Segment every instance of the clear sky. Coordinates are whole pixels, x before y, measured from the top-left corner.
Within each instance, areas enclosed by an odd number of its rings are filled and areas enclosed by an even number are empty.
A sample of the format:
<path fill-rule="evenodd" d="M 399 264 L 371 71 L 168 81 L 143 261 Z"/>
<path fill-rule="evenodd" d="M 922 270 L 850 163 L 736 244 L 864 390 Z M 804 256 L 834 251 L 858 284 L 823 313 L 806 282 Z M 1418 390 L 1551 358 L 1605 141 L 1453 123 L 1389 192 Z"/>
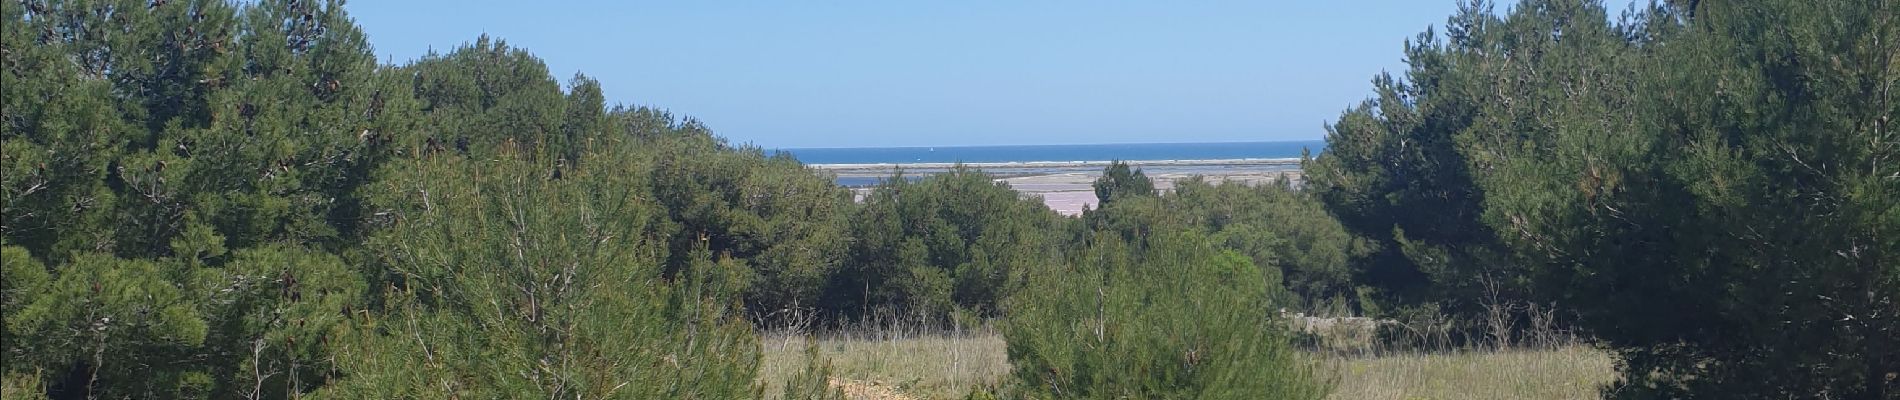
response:
<path fill-rule="evenodd" d="M 1369 79 L 1382 70 L 1402 70 L 1402 41 L 1444 21 L 1456 8 L 1455 0 L 1166 1 L 937 1 L 845 0 L 809 1 L 627 1 L 357 0 L 346 5 L 385 61 L 408 62 L 433 49 L 444 53 L 485 33 L 536 53 L 563 83 L 578 71 L 599 79 L 611 103 L 652 105 L 699 118 L 721 136 L 770 148 L 1311 140 L 1323 137 L 1323 124 L 1371 94 Z"/>

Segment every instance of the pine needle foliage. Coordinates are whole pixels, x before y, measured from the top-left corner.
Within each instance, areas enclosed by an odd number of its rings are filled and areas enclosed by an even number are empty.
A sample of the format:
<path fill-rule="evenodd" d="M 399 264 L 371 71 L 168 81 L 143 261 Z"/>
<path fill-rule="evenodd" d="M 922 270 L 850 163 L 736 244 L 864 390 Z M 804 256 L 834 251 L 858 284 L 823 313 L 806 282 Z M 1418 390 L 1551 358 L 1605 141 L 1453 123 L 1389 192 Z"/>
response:
<path fill-rule="evenodd" d="M 1114 236 L 1105 236 L 1070 260 L 1070 267 L 1042 271 L 1031 276 L 1031 289 L 1016 296 L 1004 328 L 1014 381 L 1008 386 L 1023 398 L 1148 398 L 1319 399 L 1331 391 L 1328 377 L 1316 364 L 1289 346 L 1285 325 L 1271 316 L 1271 299 L 1280 288 L 1279 281 L 1268 282 L 1247 257 L 1220 249 L 1201 233 L 1171 232 L 1151 236 L 1138 252 Z"/>
<path fill-rule="evenodd" d="M 806 344 L 803 354 L 807 364 L 786 382 L 780 399 L 789 400 L 843 400 L 847 398 L 842 389 L 832 384 L 832 378 L 834 374 L 832 362 L 824 356 L 816 342 L 811 342 Z"/>
<path fill-rule="evenodd" d="M 1379 77 L 1376 98 L 1347 111 L 1328 131 L 1329 150 L 1310 165 L 1315 189 L 1350 228 L 1384 243 L 1387 254 L 1366 269 L 1427 276 L 1429 298 L 1469 303 L 1472 282 L 1498 282 L 1506 298 L 1561 304 L 1579 326 L 1618 354 L 1621 380 L 1605 391 L 1618 398 L 1894 398 L 1900 387 L 1900 244 L 1900 173 L 1894 168 L 1900 141 L 1891 124 L 1900 107 L 1892 89 L 1900 84 L 1900 9 L 1891 1 L 1650 2 L 1614 19 L 1599 0 L 1522 1 L 1500 13 L 1486 1 L 1465 3 L 1439 36 L 1429 31 L 1408 45 L 1405 78 Z"/>
<path fill-rule="evenodd" d="M 372 200 L 389 210 L 391 223 L 369 242 L 391 275 L 383 291 L 384 315 L 368 322 L 344 351 L 343 379 L 320 394 L 342 398 L 682 398 L 725 399 L 757 396 L 752 380 L 759 360 L 759 346 L 739 312 L 738 295 L 743 289 L 736 263 L 699 251 L 694 264 L 673 278 L 662 276 L 666 231 L 656 229 L 663 212 L 647 193 L 644 167 L 635 161 L 602 157 L 585 158 L 586 168 L 569 170 L 561 179 L 551 179 L 552 164 L 504 156 L 494 159 L 445 156 L 402 164 L 390 170 Z"/>

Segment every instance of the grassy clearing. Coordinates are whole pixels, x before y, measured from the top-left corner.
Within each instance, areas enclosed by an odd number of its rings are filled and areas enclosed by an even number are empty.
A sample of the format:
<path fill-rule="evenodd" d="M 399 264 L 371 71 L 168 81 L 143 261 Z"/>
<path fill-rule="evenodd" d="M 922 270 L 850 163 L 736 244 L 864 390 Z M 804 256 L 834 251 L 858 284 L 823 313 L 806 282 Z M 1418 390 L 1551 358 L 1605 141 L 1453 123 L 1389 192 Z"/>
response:
<path fill-rule="evenodd" d="M 821 355 L 830 358 L 834 368 L 834 385 L 844 388 L 847 395 L 855 399 L 959 399 L 974 388 L 992 385 L 1009 370 L 1004 344 L 1000 334 L 984 329 L 960 334 L 922 334 L 887 330 L 868 333 L 841 333 L 816 335 Z M 763 338 L 764 357 L 759 380 L 765 384 L 768 398 L 777 398 L 785 381 L 804 366 L 804 346 L 813 336 L 789 334 L 770 334 Z"/>
<path fill-rule="evenodd" d="M 1330 399 L 1597 399 L 1597 387 L 1614 379 L 1613 361 L 1607 353 L 1585 346 L 1572 344 L 1546 349 L 1473 350 L 1420 353 L 1392 353 L 1376 356 L 1342 357 L 1334 360 L 1341 379 Z M 818 335 L 821 353 L 832 360 L 835 371 L 834 384 L 843 388 L 853 399 L 957 399 L 978 387 L 989 386 L 1009 372 L 1002 336 L 987 329 L 958 335 L 895 332 L 851 333 Z M 772 334 L 763 339 L 764 360 L 760 378 L 770 398 L 777 398 L 784 381 L 804 366 L 804 348 L 811 335 Z"/>
<path fill-rule="evenodd" d="M 1515 349 L 1496 351 L 1466 351 L 1408 354 L 1390 354 L 1374 357 L 1339 359 L 1337 365 L 1341 378 L 1331 399 L 1598 399 L 1597 388 L 1614 378 L 1613 360 L 1605 352 L 1581 345 L 1570 345 L 1549 349 Z"/>

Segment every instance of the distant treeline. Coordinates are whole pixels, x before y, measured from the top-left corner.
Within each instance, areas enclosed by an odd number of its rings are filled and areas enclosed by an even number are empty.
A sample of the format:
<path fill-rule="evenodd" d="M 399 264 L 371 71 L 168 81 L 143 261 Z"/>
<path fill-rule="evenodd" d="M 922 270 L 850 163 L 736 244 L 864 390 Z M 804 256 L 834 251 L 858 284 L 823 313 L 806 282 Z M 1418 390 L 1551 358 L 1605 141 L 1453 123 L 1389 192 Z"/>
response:
<path fill-rule="evenodd" d="M 1000 317 L 1035 274 L 1063 270 L 1071 247 L 1098 246 L 1081 222 L 1064 218 L 975 170 L 959 169 L 920 180 L 888 179 L 863 200 L 789 157 L 726 144 L 697 122 L 648 107 L 607 106 L 597 81 L 577 74 L 563 87 L 532 54 L 488 37 L 402 65 L 381 65 L 339 1 L 139 1 L 0 1 L 4 16 L 4 107 L 0 304 L 4 309 L 4 397 L 73 398 L 733 398 L 754 397 L 759 352 L 753 323 L 775 324 L 790 316 L 817 315 L 827 324 L 841 324 L 875 313 L 898 313 L 934 325 Z M 1254 235 L 1274 225 L 1251 215 L 1280 214 L 1293 202 L 1312 212 L 1288 216 L 1330 223 L 1316 203 L 1281 187 L 1242 189 L 1192 183 L 1172 202 L 1206 213 L 1247 213 L 1249 230 L 1168 242 L 1199 250 L 1216 240 L 1242 247 L 1241 281 L 1256 337 L 1278 337 L 1261 311 L 1282 270 L 1308 271 L 1295 279 L 1337 279 L 1304 287 L 1339 288 L 1346 258 L 1282 259 L 1283 239 Z M 1284 240 L 1347 240 L 1343 228 L 1334 223 L 1290 231 Z M 1142 225 L 1115 240 L 1142 246 L 1159 229 Z M 1246 204 L 1214 204 L 1219 196 L 1245 198 Z M 1331 236 L 1305 239 L 1310 228 Z"/>
<path fill-rule="evenodd" d="M 1892 87 L 1900 73 L 1894 6 L 1876 1 L 1655 4 L 1613 23 L 1595 0 L 1527 0 L 1504 16 L 1476 3 L 1406 46 L 1410 72 L 1375 80 L 1379 95 L 1330 126 L 1327 154 L 1309 162 L 1306 189 L 1183 182 L 1162 196 L 1139 170 L 1112 164 L 1095 187 L 1102 208 L 1066 219 L 978 171 L 962 168 L 920 179 L 888 178 L 859 202 L 827 176 L 784 156 L 726 143 L 697 121 L 648 107 L 607 105 L 597 82 L 577 74 L 563 87 L 532 54 L 488 37 L 402 65 L 380 65 L 339 0 L 11 1 L 0 2 L 0 147 L 0 295 L 3 398 L 758 398 L 758 328 L 813 314 L 824 324 L 845 324 L 878 313 L 898 313 L 933 325 L 999 320 L 1015 373 L 987 394 L 1013 398 L 1321 398 L 1332 375 L 1290 347 L 1276 309 L 1330 310 L 1402 318 L 1469 318 L 1497 304 L 1550 303 L 1621 357 L 1624 381 L 1606 393 L 1628 397 L 1892 397 L 1900 367 L 1900 173 Z M 797 397 L 834 395 L 820 386 Z"/>

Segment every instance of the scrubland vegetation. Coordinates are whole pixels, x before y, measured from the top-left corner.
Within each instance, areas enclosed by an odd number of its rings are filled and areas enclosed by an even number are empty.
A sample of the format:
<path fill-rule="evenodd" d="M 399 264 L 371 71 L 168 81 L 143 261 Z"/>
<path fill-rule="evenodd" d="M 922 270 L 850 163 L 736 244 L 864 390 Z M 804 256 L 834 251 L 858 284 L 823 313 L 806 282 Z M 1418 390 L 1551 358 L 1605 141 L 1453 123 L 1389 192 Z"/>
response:
<path fill-rule="evenodd" d="M 1324 358 L 1323 366 L 1333 374 L 1336 384 L 1327 399 L 1596 399 L 1602 386 L 1615 380 L 1615 371 L 1611 354 L 1578 342 L 1549 347 L 1444 349 L 1433 351 L 1396 351 Z M 922 333 L 900 328 L 866 329 L 847 335 L 823 335 L 809 339 L 803 336 L 766 336 L 767 343 L 759 381 L 772 394 L 795 374 L 803 371 L 809 356 L 804 351 L 808 340 L 816 341 L 820 358 L 832 362 L 832 384 L 843 389 L 848 399 L 961 399 L 974 390 L 996 386 L 1010 369 L 1002 336 L 979 330 L 961 335 Z"/>
<path fill-rule="evenodd" d="M 767 395 L 783 393 L 774 389 L 789 381 L 788 377 L 806 370 L 805 366 L 810 357 L 805 351 L 807 345 L 815 345 L 818 358 L 831 362 L 831 378 L 840 389 L 874 391 L 879 393 L 847 393 L 848 397 L 901 396 L 922 399 L 960 399 L 974 391 L 994 387 L 1004 379 L 1010 370 L 1004 338 L 993 327 L 977 326 L 958 331 L 923 330 L 909 323 L 877 326 L 859 326 L 840 331 L 814 334 L 795 332 L 768 332 L 761 335 L 765 348 L 758 382 L 767 387 Z"/>
<path fill-rule="evenodd" d="M 405 64 L 380 64 L 340 1 L 0 1 L 0 253 L 0 398 L 834 398 L 890 395 L 941 398 L 1900 398 L 1900 135 L 1893 128 L 1900 71 L 1900 11 L 1888 0 L 1657 1 L 1613 17 L 1595 0 L 1525 0 L 1504 11 L 1476 2 L 1402 47 L 1410 69 L 1374 78 L 1372 97 L 1327 126 L 1327 149 L 1305 161 L 1306 181 L 1247 186 L 1184 182 L 1162 195 L 1139 170 L 1112 164 L 1095 187 L 1101 207 L 1067 219 L 973 169 L 881 183 L 862 201 L 790 157 L 723 141 L 702 123 L 649 106 L 606 105 L 598 83 L 581 74 L 562 84 L 529 52 L 488 36 Z"/>

